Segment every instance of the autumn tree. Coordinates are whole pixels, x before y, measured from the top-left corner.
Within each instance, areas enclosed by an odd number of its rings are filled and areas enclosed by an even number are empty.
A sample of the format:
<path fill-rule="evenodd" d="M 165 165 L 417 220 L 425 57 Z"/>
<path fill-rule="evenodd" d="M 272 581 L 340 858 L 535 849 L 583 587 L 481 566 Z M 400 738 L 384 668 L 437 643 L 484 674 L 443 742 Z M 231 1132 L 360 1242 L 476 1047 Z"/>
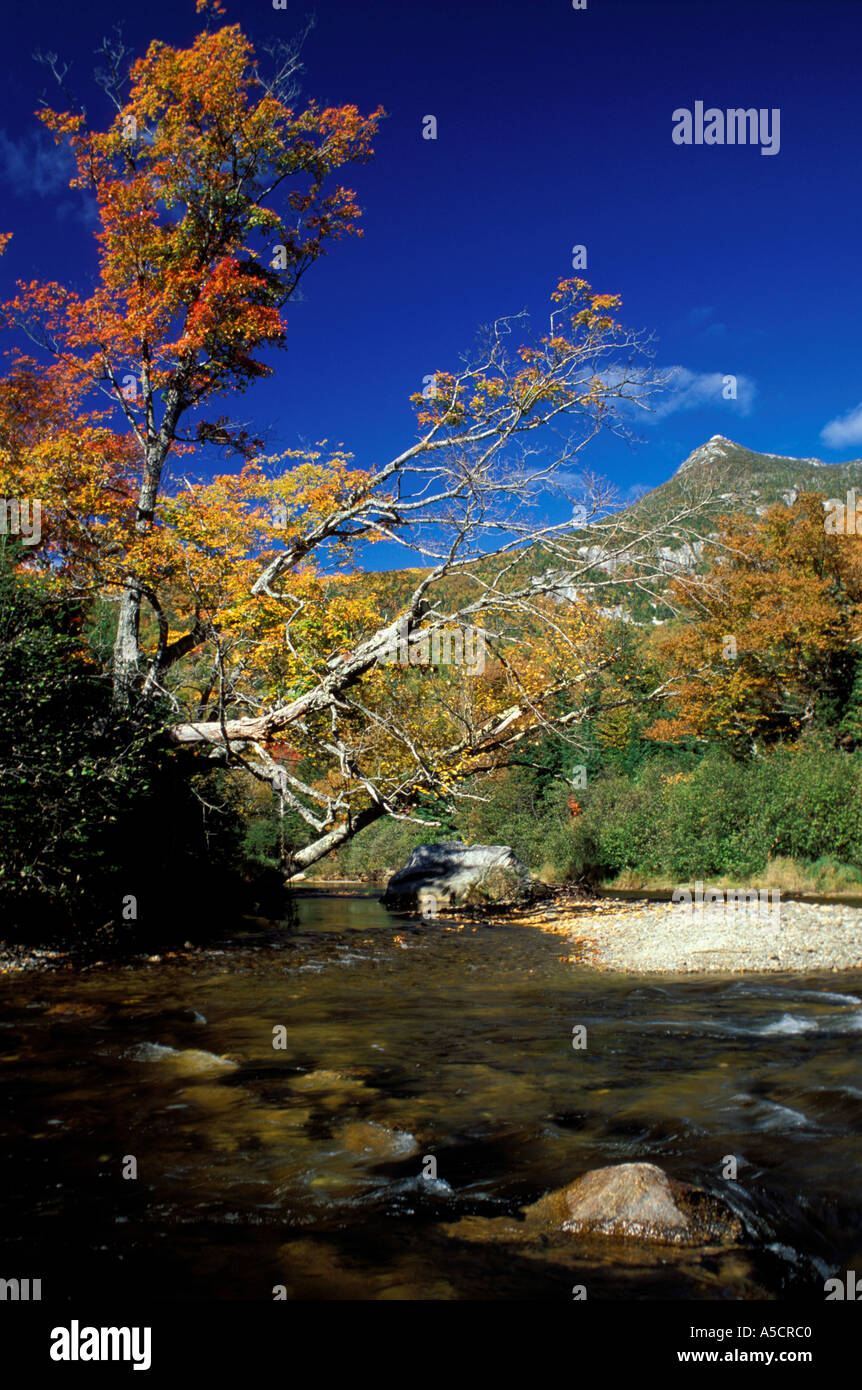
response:
<path fill-rule="evenodd" d="M 100 395 L 121 416 L 134 452 L 134 528 L 143 540 L 154 530 L 167 459 L 203 443 L 248 455 L 255 444 L 223 417 L 207 418 L 215 403 L 273 371 L 262 354 L 285 343 L 284 307 L 329 242 L 358 231 L 355 194 L 329 177 L 345 165 L 368 159 L 381 110 L 363 118 L 354 106 L 320 109 L 313 101 L 295 109 L 299 50 L 288 47 L 268 78 L 238 25 L 203 33 L 185 50 L 156 41 L 126 74 L 123 47 L 109 43 L 101 79 L 115 113 L 105 130 L 92 129 L 82 111 L 44 109 L 38 114 L 59 142 L 69 141 L 78 169 L 73 185 L 93 193 L 98 213 L 98 277 L 91 293 L 82 295 L 58 283 L 21 284 L 5 314 L 52 357 L 42 376 L 50 400 L 77 401 L 92 410 Z M 131 546 L 122 586 L 113 668 L 117 692 L 123 698 L 155 679 L 205 638 L 201 623 L 157 651 L 158 668 L 141 669 L 140 612 L 153 591 L 137 567 Z M 49 61 L 61 83 L 65 74 L 52 57 Z M 91 440 L 91 457 L 98 459 L 100 440 Z"/>
<path fill-rule="evenodd" d="M 381 815 L 428 818 L 430 807 L 458 799 L 475 775 L 502 766 L 551 730 L 564 737 L 587 717 L 591 677 L 613 660 L 613 634 L 593 596 L 615 585 L 664 586 L 663 548 L 693 527 L 710 497 L 685 495 L 674 515 L 645 528 L 613 515 L 614 500 L 606 485 L 584 473 L 575 520 L 543 521 L 542 499 L 601 429 L 627 430 L 622 407 L 643 405 L 653 385 L 641 340 L 618 323 L 619 298 L 595 293 L 584 281 L 566 281 L 555 290 L 546 334 L 510 345 L 519 321 L 498 321 L 460 373 L 436 372 L 433 394 L 416 395 L 417 438 L 393 459 L 373 470 L 351 472 L 346 458 L 315 453 L 295 463 L 282 481 L 284 529 L 244 596 L 240 574 L 231 621 L 220 622 L 215 657 L 218 679 L 174 694 L 198 714 L 174 726 L 174 738 L 182 745 L 208 744 L 270 780 L 282 801 L 308 825 L 308 842 L 293 855 L 297 868 L 310 864 Z M 399 541 L 421 564 L 403 574 L 399 590 L 381 605 L 374 586 L 337 569 L 337 557 L 380 539 Z M 434 637 L 453 633 L 481 635 L 486 657 L 480 673 L 454 663 L 433 667 L 426 656 Z"/>
<path fill-rule="evenodd" d="M 828 534 L 824 526 L 823 497 L 805 492 L 790 506 L 777 503 L 760 519 L 740 514 L 726 518 L 704 549 L 705 572 L 678 578 L 669 590 L 685 618 L 664 632 L 656 645 L 672 689 L 672 714 L 655 722 L 648 733 L 653 739 L 672 740 L 684 737 L 720 742 L 745 755 L 779 739 L 792 739 L 813 726 L 825 706 L 834 717 L 836 705 L 844 704 L 852 686 L 862 625 L 862 541 L 854 537 Z"/>

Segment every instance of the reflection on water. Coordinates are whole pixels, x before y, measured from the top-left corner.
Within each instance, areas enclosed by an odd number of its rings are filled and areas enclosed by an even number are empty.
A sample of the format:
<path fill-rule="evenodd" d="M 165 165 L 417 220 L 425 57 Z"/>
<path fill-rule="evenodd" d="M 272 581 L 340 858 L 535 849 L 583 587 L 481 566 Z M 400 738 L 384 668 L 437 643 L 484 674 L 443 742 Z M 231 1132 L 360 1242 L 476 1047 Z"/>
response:
<path fill-rule="evenodd" d="M 0 1044 L 4 1082 L 2 1260 L 5 1273 L 43 1278 L 43 1299 L 124 1291 L 169 1298 L 271 1299 L 274 1285 L 299 1298 L 567 1298 L 574 1282 L 587 1282 L 591 1297 L 822 1297 L 824 1276 L 862 1259 L 859 1140 L 862 1123 L 862 975 L 639 980 L 577 968 L 567 942 L 523 927 L 450 928 L 395 918 L 370 897 L 300 899 L 296 927 L 236 936 L 217 951 L 153 965 L 5 979 L 0 986 Z M 458 1217 L 508 1214 L 593 1167 L 635 1159 L 657 1162 L 673 1176 L 722 1194 L 746 1220 L 752 1248 L 718 1257 L 690 1251 L 653 1254 L 612 1245 L 514 1251 L 452 1237 L 447 1229 Z M 721 1176 L 728 1154 L 739 1160 L 736 1183 Z M 586 1050 L 571 1047 L 576 1024 L 587 1029 Z M 132 1156 L 138 1178 L 123 1178 Z"/>

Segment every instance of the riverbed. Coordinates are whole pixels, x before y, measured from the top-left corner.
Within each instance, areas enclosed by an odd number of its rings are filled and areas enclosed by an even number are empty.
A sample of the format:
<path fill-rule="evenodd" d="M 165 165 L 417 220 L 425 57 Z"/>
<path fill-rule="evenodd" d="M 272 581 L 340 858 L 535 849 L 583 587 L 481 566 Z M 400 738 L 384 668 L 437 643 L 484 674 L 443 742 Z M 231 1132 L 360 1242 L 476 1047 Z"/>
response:
<path fill-rule="evenodd" d="M 862 1058 L 862 970 L 752 975 L 632 975 L 594 967 L 588 942 L 513 924 L 423 922 L 392 916 L 371 895 L 317 896 L 297 899 L 295 921 L 257 932 L 235 927 L 209 949 L 159 961 L 4 977 L 0 982 L 0 1039 L 4 1083 L 2 1257 L 5 1274 L 42 1279 L 43 1300 L 116 1294 L 173 1299 L 571 1299 L 572 1285 L 585 1284 L 594 1298 L 822 1298 L 825 1277 L 862 1259 Z M 656 1163 L 672 1176 L 722 1196 L 745 1222 L 746 1240 L 727 1252 L 665 1251 L 573 1240 L 562 1250 L 499 1248 L 452 1232 L 460 1218 L 509 1215 L 594 1167 L 638 1160 Z"/>

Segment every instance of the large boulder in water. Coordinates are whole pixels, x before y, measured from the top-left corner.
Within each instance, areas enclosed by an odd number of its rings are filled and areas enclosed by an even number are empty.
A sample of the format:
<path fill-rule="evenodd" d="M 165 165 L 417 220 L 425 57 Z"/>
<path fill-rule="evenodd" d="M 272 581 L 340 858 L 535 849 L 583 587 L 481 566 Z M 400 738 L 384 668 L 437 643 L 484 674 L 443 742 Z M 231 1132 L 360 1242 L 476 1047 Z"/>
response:
<path fill-rule="evenodd" d="M 742 1233 L 739 1219 L 720 1199 L 668 1177 L 660 1167 L 650 1163 L 636 1162 L 619 1164 L 592 1170 L 566 1187 L 551 1193 L 526 1209 L 526 1217 L 530 1227 L 572 1234 L 632 1238 L 663 1243 L 693 1245 L 722 1243 L 738 1240 Z"/>
<path fill-rule="evenodd" d="M 690 1247 L 709 1247 L 734 1245 L 744 1237 L 742 1223 L 726 1203 L 702 1190 L 674 1180 L 655 1164 L 641 1162 L 614 1165 L 592 1170 L 565 1187 L 552 1192 L 526 1208 L 521 1219 L 468 1217 L 447 1228 L 448 1233 L 465 1239 L 541 1246 L 547 1240 L 565 1241 L 570 1237 Z"/>
<path fill-rule="evenodd" d="M 431 916 L 444 908 L 495 905 L 511 905 L 530 901 L 537 891 L 528 870 L 508 846 L 466 845 L 460 842 L 441 842 L 417 847 L 411 854 L 405 867 L 391 876 L 382 899 L 384 905 L 392 909 L 419 911 Z"/>

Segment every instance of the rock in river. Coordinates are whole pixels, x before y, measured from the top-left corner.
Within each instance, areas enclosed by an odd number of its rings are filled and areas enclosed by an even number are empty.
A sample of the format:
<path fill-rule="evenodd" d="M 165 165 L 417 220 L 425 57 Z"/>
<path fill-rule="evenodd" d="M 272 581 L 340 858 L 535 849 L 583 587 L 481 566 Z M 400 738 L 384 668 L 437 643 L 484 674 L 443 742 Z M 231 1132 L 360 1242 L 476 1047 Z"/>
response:
<path fill-rule="evenodd" d="M 626 1163 L 593 1170 L 565 1187 L 550 1193 L 524 1210 L 524 1220 L 468 1218 L 448 1228 L 450 1234 L 469 1239 L 532 1242 L 569 1236 L 627 1239 L 669 1245 L 697 1247 L 736 1244 L 743 1236 L 742 1224 L 728 1206 L 718 1198 L 668 1177 L 661 1168 L 649 1163 Z"/>
<path fill-rule="evenodd" d="M 336 1137 L 346 1151 L 363 1158 L 375 1161 L 397 1160 L 414 1154 L 419 1150 L 415 1139 L 409 1132 L 390 1129 L 376 1122 L 355 1120 L 344 1124 L 336 1131 Z"/>
<path fill-rule="evenodd" d="M 720 1243 L 738 1239 L 742 1234 L 740 1222 L 724 1203 L 704 1192 L 671 1179 L 658 1166 L 648 1163 L 626 1163 L 593 1170 L 566 1187 L 550 1194 L 525 1210 L 528 1220 L 545 1228 L 570 1233 L 636 1238 L 664 1243 L 694 1245 Z"/>
<path fill-rule="evenodd" d="M 461 906 L 506 905 L 529 901 L 537 891 L 528 870 L 508 846 L 468 845 L 458 842 L 441 842 L 420 846 L 412 852 L 406 866 L 391 877 L 382 899 L 384 906 L 400 910 L 420 911 L 433 917 L 440 908 Z"/>

